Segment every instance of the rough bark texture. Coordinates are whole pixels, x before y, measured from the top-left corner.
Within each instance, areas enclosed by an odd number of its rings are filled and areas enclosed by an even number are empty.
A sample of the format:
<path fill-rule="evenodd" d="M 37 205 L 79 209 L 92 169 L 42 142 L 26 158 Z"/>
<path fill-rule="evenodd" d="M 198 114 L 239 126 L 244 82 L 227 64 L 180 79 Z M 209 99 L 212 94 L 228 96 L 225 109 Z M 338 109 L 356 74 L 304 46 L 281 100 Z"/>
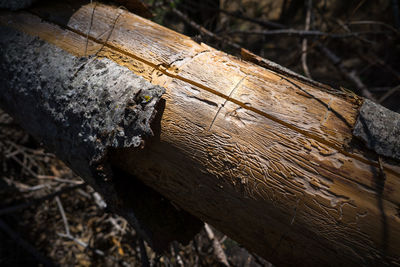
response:
<path fill-rule="evenodd" d="M 389 110 L 382 106 L 366 99 L 361 108 L 353 133 L 356 136 L 360 138 L 366 143 L 367 147 L 377 152 L 378 154 L 400 160 L 400 114 Z"/>
<path fill-rule="evenodd" d="M 338 93 L 303 81 L 228 55 L 123 10 L 99 4 L 83 6 L 73 12 L 58 4 L 33 9 L 30 13 L 4 13 L 0 15 L 0 23 L 41 38 L 77 56 L 87 53 L 110 59 L 149 81 L 166 89 L 159 119 L 153 126 L 154 135 L 141 150 L 125 148 L 112 149 L 109 158 L 113 165 L 136 177 L 190 213 L 211 224 L 276 265 L 381 265 L 400 264 L 400 169 L 398 161 L 384 158 L 380 167 L 377 154 L 354 137 L 352 132 L 363 100 L 345 92 Z"/>
<path fill-rule="evenodd" d="M 29 35 L 23 34 L 3 26 L 0 30 L 0 73 L 0 105 L 7 111 L 30 133 L 50 150 L 55 153 L 68 165 L 104 196 L 111 209 L 125 216 L 156 250 L 164 249 L 170 240 L 178 239 L 189 241 L 195 232 L 184 239 L 184 234 L 175 235 L 173 229 L 168 229 L 168 220 L 158 220 L 151 222 L 146 213 L 159 212 L 164 213 L 165 208 L 171 209 L 170 213 L 178 218 L 186 216 L 175 211 L 172 207 L 156 207 L 153 203 L 159 196 L 148 190 L 145 196 L 139 189 L 140 185 L 137 181 L 125 182 L 123 177 L 128 175 L 112 169 L 108 162 L 108 150 L 127 147 L 134 149 L 144 146 L 145 139 L 153 135 L 150 124 L 156 112 L 155 107 L 165 89 L 159 86 L 153 85 L 125 68 L 108 59 L 78 58 L 50 44 Z M 130 193 L 136 193 L 135 198 L 142 205 L 134 205 L 134 199 L 124 192 L 124 186 L 137 187 L 131 188 Z M 178 230 L 183 234 L 189 228 L 176 221 L 173 221 L 184 228 Z M 198 226 L 194 228 L 199 231 L 199 223 L 192 220 Z M 137 218 L 145 221 L 142 226 Z M 117 171 L 118 177 L 112 174 Z"/>

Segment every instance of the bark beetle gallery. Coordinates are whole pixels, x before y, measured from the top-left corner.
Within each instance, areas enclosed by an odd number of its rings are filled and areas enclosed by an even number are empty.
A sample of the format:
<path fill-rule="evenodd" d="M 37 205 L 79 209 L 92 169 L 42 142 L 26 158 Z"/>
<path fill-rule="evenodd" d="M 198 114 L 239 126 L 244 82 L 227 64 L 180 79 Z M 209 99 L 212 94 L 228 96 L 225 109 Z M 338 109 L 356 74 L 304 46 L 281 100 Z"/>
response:
<path fill-rule="evenodd" d="M 345 91 L 338 91 L 324 85 L 272 68 L 253 56 L 251 62 L 231 56 L 119 8 L 96 3 L 84 5 L 72 10 L 61 2 L 32 7 L 28 12 L 2 12 L 0 16 L 1 34 L 0 48 L 2 77 L 0 103 L 29 132 L 40 140 L 105 197 L 111 207 L 138 227 L 148 242 L 155 247 L 174 239 L 187 240 L 197 231 L 201 220 L 210 223 L 248 248 L 278 265 L 386 264 L 399 263 L 400 232 L 398 215 L 400 182 L 398 127 L 399 115 Z M 130 186 L 153 191 L 140 198 L 127 195 L 124 189 Z M 161 217 L 169 217 L 164 225 L 157 225 Z M 140 211 L 142 206 L 155 212 Z M 173 230 L 171 225 L 179 225 L 179 231 Z"/>

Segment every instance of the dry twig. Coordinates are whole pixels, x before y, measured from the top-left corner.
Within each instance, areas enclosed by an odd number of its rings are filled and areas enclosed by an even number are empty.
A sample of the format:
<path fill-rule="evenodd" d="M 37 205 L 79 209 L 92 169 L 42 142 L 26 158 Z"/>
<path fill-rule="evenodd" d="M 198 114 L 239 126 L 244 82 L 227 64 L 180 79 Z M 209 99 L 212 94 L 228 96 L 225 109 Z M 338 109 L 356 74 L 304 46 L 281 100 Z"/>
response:
<path fill-rule="evenodd" d="M 308 43 L 307 45 L 308 40 L 307 38 L 303 38 L 302 43 L 302 53 L 301 57 L 302 65 L 305 75 L 309 78 L 312 79 L 307 63 L 307 52 Z M 308 31 L 310 28 L 311 18 L 312 4 L 312 0 L 306 0 L 307 5 L 307 11 L 305 25 L 305 31 Z"/>
<path fill-rule="evenodd" d="M 279 23 L 267 20 L 254 18 L 255 17 L 250 17 L 245 15 L 241 12 L 239 11 L 233 12 L 220 8 L 211 7 L 202 3 L 203 2 L 199 1 L 195 3 L 191 3 L 191 5 L 195 6 L 202 9 L 211 11 L 215 11 L 228 15 L 228 16 L 251 22 L 267 28 L 278 29 L 287 28 L 284 25 Z M 189 9 L 192 8 L 184 3 L 185 2 L 180 2 L 180 6 L 181 6 L 185 9 Z"/>
<path fill-rule="evenodd" d="M 98 255 L 103 256 L 105 256 L 105 253 L 103 251 L 96 249 L 91 248 L 88 244 L 76 238 L 71 235 L 64 234 L 60 233 L 57 233 L 58 236 L 69 239 L 69 240 L 73 241 L 77 244 L 81 246 L 86 249 L 89 249 Z"/>
<path fill-rule="evenodd" d="M 318 47 L 319 49 L 339 71 L 344 77 L 354 84 L 361 94 L 363 96 L 372 100 L 376 101 L 375 97 L 372 94 L 361 80 L 354 70 L 353 71 L 349 71 L 343 64 L 341 59 L 337 56 L 329 49 L 325 46 L 319 43 Z"/>
<path fill-rule="evenodd" d="M 289 37 L 294 37 L 298 38 L 299 37 L 303 38 L 320 37 L 336 39 L 343 38 L 352 38 L 361 36 L 374 34 L 377 35 L 387 35 L 387 32 L 383 31 L 365 31 L 361 32 L 339 33 L 332 33 L 324 32 L 316 30 L 307 30 L 285 29 L 279 29 L 277 30 L 236 30 L 228 31 L 227 34 L 235 34 L 258 35 L 262 35 L 266 36 L 277 35 L 281 35 Z"/>
<path fill-rule="evenodd" d="M 222 43 L 228 44 L 231 47 L 235 49 L 240 50 L 241 46 L 225 38 L 221 38 L 221 37 L 216 35 L 212 32 L 206 29 L 192 20 L 187 16 L 176 8 L 171 8 L 172 12 L 180 18 L 186 23 L 201 33 Z"/>
<path fill-rule="evenodd" d="M 56 176 L 46 175 L 39 175 L 35 178 L 41 179 L 45 179 L 53 181 L 62 183 L 77 184 L 82 184 L 83 182 L 84 181 L 73 180 L 60 178 Z"/>
<path fill-rule="evenodd" d="M 223 250 L 220 243 L 216 237 L 215 236 L 212 230 L 208 224 L 204 224 L 206 225 L 204 227 L 208 237 L 212 243 L 213 247 L 214 254 L 215 254 L 219 262 L 224 266 L 230 266 L 228 262 L 227 258 L 224 251 Z"/>
<path fill-rule="evenodd" d="M 70 231 L 67 218 L 66 217 L 64 209 L 60 199 L 59 196 L 56 196 L 55 199 L 56 202 L 62 218 L 64 224 L 66 235 L 70 236 Z"/>
<path fill-rule="evenodd" d="M 352 25 L 366 25 L 364 24 L 371 25 L 379 25 L 384 27 L 392 31 L 397 35 L 400 35 L 400 31 L 395 28 L 392 26 L 386 23 L 378 21 L 364 20 L 362 21 L 351 21 L 347 22 L 347 24 Z"/>
<path fill-rule="evenodd" d="M 397 86 L 389 90 L 380 98 L 379 97 L 378 103 L 382 103 L 383 102 L 393 94 L 398 91 L 400 90 L 400 85 Z"/>

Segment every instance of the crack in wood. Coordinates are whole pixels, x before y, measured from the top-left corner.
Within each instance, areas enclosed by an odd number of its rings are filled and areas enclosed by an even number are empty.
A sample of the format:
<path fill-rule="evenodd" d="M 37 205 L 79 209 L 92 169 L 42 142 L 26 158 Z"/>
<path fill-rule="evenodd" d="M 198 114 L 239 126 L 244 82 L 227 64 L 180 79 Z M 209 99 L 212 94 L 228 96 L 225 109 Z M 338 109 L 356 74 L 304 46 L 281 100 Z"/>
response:
<path fill-rule="evenodd" d="M 217 112 L 214 117 L 208 129 L 208 131 L 210 131 L 217 117 L 221 110 L 226 104 L 236 90 L 247 76 L 247 75 L 241 78 L 241 79 L 231 91 L 228 97 L 229 98 L 226 98 L 224 103 L 218 108 Z"/>
<path fill-rule="evenodd" d="M 182 62 L 182 64 L 178 67 L 180 68 L 184 67 L 186 64 L 192 61 L 197 57 L 203 54 L 211 52 L 210 48 L 205 50 L 201 51 L 197 53 L 193 56 L 189 58 L 179 58 L 175 60 L 170 63 L 169 62 L 169 66 L 173 66 L 177 64 L 178 62 Z"/>
<path fill-rule="evenodd" d="M 91 59 L 86 62 L 82 64 L 82 66 L 78 68 L 76 72 L 74 74 L 75 77 L 79 71 L 86 65 L 87 65 L 91 63 L 97 58 L 98 54 L 102 51 L 112 34 L 116 24 L 118 20 L 122 13 L 123 12 L 119 12 L 114 21 L 110 30 L 109 29 L 109 33 L 104 42 L 102 42 L 102 45 L 94 55 Z M 88 32 L 86 36 L 86 42 L 85 47 L 84 56 L 87 57 L 87 48 L 89 40 L 89 35 L 93 22 L 93 20 L 95 9 L 97 5 L 97 3 L 95 3 L 93 9 L 91 17 L 91 19 Z M 102 35 L 108 31 L 106 30 Z"/>
<path fill-rule="evenodd" d="M 375 162 L 347 151 L 343 148 L 325 139 L 282 120 L 272 115 L 253 107 L 249 106 L 238 100 L 232 98 L 218 91 L 200 83 L 170 72 L 156 64 L 153 63 L 136 55 L 131 52 L 124 50 L 112 44 L 104 42 L 92 36 L 88 36 L 88 39 L 96 43 L 101 44 L 110 49 L 145 64 L 158 71 L 168 76 L 182 81 L 197 87 L 234 103 L 245 109 L 253 112 L 282 125 L 307 137 L 313 139 L 326 145 L 349 157 L 353 158 L 357 160 L 375 167 L 379 166 L 378 162 Z M 43 21 L 54 24 L 64 29 L 72 32 L 81 36 L 86 37 L 86 34 L 67 25 L 61 24 L 42 17 L 34 12 L 32 11 L 28 11 L 32 14 L 38 17 Z M 286 78 L 278 74 L 275 74 L 293 85 L 298 89 L 308 94 L 309 93 L 293 82 Z M 347 126 L 351 128 L 351 126 L 343 116 L 335 112 L 335 115 L 342 119 Z M 390 168 L 386 168 L 386 171 L 391 173 L 396 176 L 400 177 L 400 174 Z M 320 100 L 318 101 L 325 106 L 328 106 Z M 123 9 L 121 14 L 125 12 Z M 315 97 L 311 93 L 311 97 Z"/>
<path fill-rule="evenodd" d="M 331 110 L 332 96 L 330 96 L 329 101 L 325 115 L 321 123 L 321 125 L 324 125 L 326 122 L 329 116 L 329 113 Z"/>
<path fill-rule="evenodd" d="M 84 55 L 86 58 L 87 54 L 87 51 L 89 40 L 88 38 L 93 24 L 93 20 L 96 7 L 97 7 L 97 3 L 95 3 L 93 7 L 93 8 L 90 21 L 89 26 L 89 27 L 88 31 L 86 35 L 86 39 Z"/>

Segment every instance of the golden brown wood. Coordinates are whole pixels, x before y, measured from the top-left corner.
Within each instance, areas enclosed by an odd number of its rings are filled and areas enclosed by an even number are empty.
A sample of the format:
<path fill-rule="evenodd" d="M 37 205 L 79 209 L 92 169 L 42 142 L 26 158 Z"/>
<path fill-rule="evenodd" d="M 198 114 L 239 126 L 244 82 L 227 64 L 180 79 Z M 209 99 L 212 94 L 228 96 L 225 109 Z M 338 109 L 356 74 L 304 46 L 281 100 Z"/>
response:
<path fill-rule="evenodd" d="M 59 6 L 38 8 L 29 13 L 1 13 L 0 24 L 10 26 L 39 37 L 76 55 L 84 55 L 87 34 L 93 12 L 93 23 L 90 29 L 87 53 L 109 58 L 167 90 L 160 128 L 155 138 L 149 141 L 143 150 L 115 151 L 111 160 L 121 168 L 135 175 L 184 209 L 215 226 L 250 249 L 278 265 L 400 264 L 400 168 L 398 162 L 384 161 L 383 166 L 386 178 L 382 191 L 379 187 L 383 182 L 376 156 L 354 142 L 351 131 L 357 117 L 361 99 L 345 93 L 336 94 L 236 58 L 202 44 L 197 44 L 189 38 L 120 9 L 99 4 L 92 4 L 66 15 Z"/>

